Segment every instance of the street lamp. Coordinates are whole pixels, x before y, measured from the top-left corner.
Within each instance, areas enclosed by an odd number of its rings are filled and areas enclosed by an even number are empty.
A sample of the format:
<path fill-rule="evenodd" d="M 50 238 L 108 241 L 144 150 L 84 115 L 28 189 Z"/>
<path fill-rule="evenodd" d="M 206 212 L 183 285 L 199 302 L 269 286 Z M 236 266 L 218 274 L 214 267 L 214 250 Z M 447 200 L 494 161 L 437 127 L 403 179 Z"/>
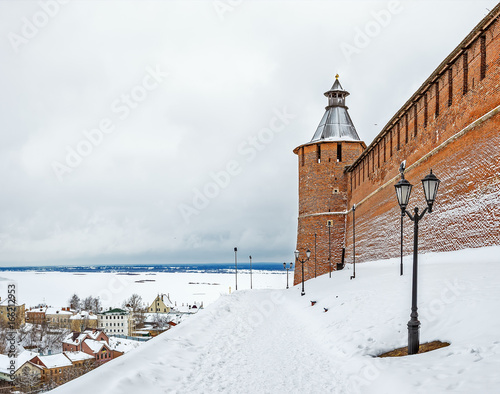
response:
<path fill-rule="evenodd" d="M 250 254 L 249 258 L 250 262 L 250 286 L 251 290 L 253 288 L 252 285 L 252 257 Z"/>
<path fill-rule="evenodd" d="M 356 256 L 355 249 L 355 212 L 356 206 L 354 203 L 352 207 L 353 219 L 353 275 L 351 276 L 350 277 L 351 280 L 355 278 L 355 260 Z"/>
<path fill-rule="evenodd" d="M 327 220 L 328 233 L 329 239 L 329 253 L 328 257 L 329 263 L 329 276 L 331 279 L 331 273 L 332 269 L 331 264 L 331 228 L 333 225 L 333 221 L 331 220 Z"/>
<path fill-rule="evenodd" d="M 293 263 L 290 263 L 289 267 L 288 268 L 285 262 L 282 264 L 284 265 L 284 269 L 286 269 L 287 275 L 287 284 L 286 289 L 290 288 L 289 287 L 288 272 L 293 267 Z"/>
<path fill-rule="evenodd" d="M 235 290 L 239 289 L 237 287 L 237 247 L 234 247 L 235 259 Z"/>
<path fill-rule="evenodd" d="M 400 238 L 400 244 L 401 248 L 400 255 L 400 276 L 404 275 L 403 274 L 403 224 L 403 220 L 405 215 L 404 211 L 406 210 L 402 208 L 401 213 L 401 222 L 400 227 L 401 231 Z M 404 175 L 406 160 L 401 163 L 399 170 L 401 174 L 401 180 L 405 180 Z"/>
<path fill-rule="evenodd" d="M 301 296 L 303 296 L 305 295 L 304 284 L 304 263 L 309 260 L 310 256 L 311 253 L 309 249 L 306 252 L 307 259 L 299 259 L 299 251 L 297 250 L 294 251 L 296 261 L 300 262 L 302 265 L 302 287 Z"/>
<path fill-rule="evenodd" d="M 408 353 L 409 355 L 418 353 L 419 347 L 419 333 L 420 323 L 418 319 L 417 306 L 417 285 L 418 263 L 418 223 L 423 217 L 427 211 L 431 214 L 433 204 L 435 200 L 440 181 L 431 171 L 422 181 L 427 206 L 419 216 L 418 207 L 415 207 L 413 216 L 406 210 L 409 200 L 412 186 L 405 178 L 401 179 L 395 186 L 396 194 L 402 213 L 406 213 L 409 218 L 414 222 L 414 239 L 413 262 L 412 297 L 411 317 L 408 323 Z"/>

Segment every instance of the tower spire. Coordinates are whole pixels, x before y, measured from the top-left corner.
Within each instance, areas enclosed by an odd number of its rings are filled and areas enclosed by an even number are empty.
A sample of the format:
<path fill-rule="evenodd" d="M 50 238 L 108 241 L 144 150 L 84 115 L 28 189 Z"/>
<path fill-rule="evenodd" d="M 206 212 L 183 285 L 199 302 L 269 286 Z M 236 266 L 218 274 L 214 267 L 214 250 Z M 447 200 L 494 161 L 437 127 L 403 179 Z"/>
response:
<path fill-rule="evenodd" d="M 314 142 L 324 140 L 329 140 L 333 141 L 338 140 L 352 140 L 359 141 L 360 139 L 353 124 L 348 112 L 348 108 L 345 104 L 345 98 L 350 94 L 342 86 L 339 80 L 339 75 L 336 74 L 334 83 L 330 90 L 329 90 L 323 94 L 328 98 L 328 104 L 324 115 L 311 141 Z"/>

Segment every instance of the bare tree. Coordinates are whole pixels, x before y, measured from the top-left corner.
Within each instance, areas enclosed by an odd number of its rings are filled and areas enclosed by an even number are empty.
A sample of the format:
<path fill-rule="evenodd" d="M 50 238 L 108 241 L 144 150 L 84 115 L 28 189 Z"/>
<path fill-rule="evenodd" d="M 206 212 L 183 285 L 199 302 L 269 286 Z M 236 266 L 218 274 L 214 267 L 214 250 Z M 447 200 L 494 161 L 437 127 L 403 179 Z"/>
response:
<path fill-rule="evenodd" d="M 96 314 L 100 312 L 102 308 L 100 299 L 97 295 L 97 297 L 88 296 L 82 301 L 81 305 L 83 310 L 90 311 Z"/>
<path fill-rule="evenodd" d="M 130 299 L 125 300 L 122 306 L 125 310 L 129 311 L 132 315 L 133 324 L 134 328 L 142 328 L 144 324 L 145 318 L 146 306 L 143 301 L 141 296 L 135 293 L 130 296 Z"/>
<path fill-rule="evenodd" d="M 36 391 L 40 386 L 40 374 L 32 370 L 28 367 L 25 367 L 21 370 L 21 374 L 17 375 L 15 380 L 16 386 L 24 392 L 31 393 Z"/>
<path fill-rule="evenodd" d="M 72 295 L 68 302 L 71 309 L 73 309 L 79 311 L 81 308 L 81 303 L 82 303 L 79 296 L 76 293 Z"/>
<path fill-rule="evenodd" d="M 154 317 L 153 324 L 154 322 L 155 327 L 159 329 L 160 330 L 164 330 L 167 326 L 168 328 L 168 323 L 169 319 L 161 314 L 156 313 Z"/>

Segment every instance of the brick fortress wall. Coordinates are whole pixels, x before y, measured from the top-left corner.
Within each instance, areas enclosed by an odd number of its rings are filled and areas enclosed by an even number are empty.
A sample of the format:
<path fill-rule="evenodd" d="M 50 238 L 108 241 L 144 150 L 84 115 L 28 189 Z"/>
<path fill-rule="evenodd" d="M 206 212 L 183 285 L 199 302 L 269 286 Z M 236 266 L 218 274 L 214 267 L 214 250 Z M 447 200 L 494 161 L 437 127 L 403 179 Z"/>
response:
<path fill-rule="evenodd" d="M 405 159 L 407 168 L 405 176 L 414 186 L 408 208 L 412 210 L 416 205 L 422 210 L 426 205 L 420 180 L 432 170 L 441 182 L 433 212 L 426 215 L 419 225 L 419 252 L 446 251 L 500 244 L 500 135 L 500 23 L 497 18 L 500 14 L 498 5 L 442 63 L 422 86 L 391 120 L 373 142 L 347 171 L 349 207 L 357 203 L 356 216 L 356 258 L 359 262 L 400 256 L 400 210 L 395 196 L 394 185 L 400 178 L 398 171 L 400 163 Z M 412 253 L 413 223 L 405 217 L 404 255 Z M 348 215 L 346 236 L 349 260 L 352 263 L 352 215 Z"/>
<path fill-rule="evenodd" d="M 312 251 L 311 260 L 305 264 L 305 280 L 314 277 L 314 232 L 317 240 L 316 270 L 318 275 L 329 272 L 327 220 L 333 220 L 334 226 L 331 230 L 331 252 L 333 269 L 340 262 L 342 246 L 346 245 L 346 263 L 352 262 L 352 205 L 356 203 L 356 261 L 361 262 L 400 256 L 400 210 L 395 196 L 394 185 L 400 178 L 398 170 L 401 162 L 406 159 L 405 177 L 414 185 L 408 209 L 426 207 L 420 180 L 432 169 L 441 182 L 433 212 L 427 214 L 420 223 L 419 252 L 446 251 L 500 244 L 500 79 L 500 5 L 497 5 L 442 63 L 394 116 L 366 149 L 361 149 L 361 143 L 342 144 L 342 150 L 348 152 L 341 163 L 336 162 L 336 142 L 305 145 L 293 151 L 299 155 L 299 212 L 297 246 L 304 258 L 307 247 Z M 413 223 L 405 217 L 404 232 L 404 255 L 412 254 Z M 300 266 L 295 269 L 295 284 L 301 281 Z M 318 150 L 322 158 L 318 164 Z M 338 187 L 338 196 L 332 193 Z"/>
<path fill-rule="evenodd" d="M 310 260 L 304 264 L 304 276 L 306 280 L 329 271 L 331 266 L 333 271 L 340 260 L 345 238 L 345 213 L 347 205 L 347 179 L 348 175 L 345 171 L 346 167 L 354 162 L 367 146 L 363 142 L 344 141 L 340 142 L 323 142 L 304 145 L 294 150 L 298 157 L 299 183 L 299 211 L 297 245 L 301 258 L 306 258 L 306 249 L 311 250 Z M 301 266 L 296 264 L 295 268 L 294 283 L 301 282 Z M 328 229 L 327 224 L 330 219 L 333 225 Z"/>

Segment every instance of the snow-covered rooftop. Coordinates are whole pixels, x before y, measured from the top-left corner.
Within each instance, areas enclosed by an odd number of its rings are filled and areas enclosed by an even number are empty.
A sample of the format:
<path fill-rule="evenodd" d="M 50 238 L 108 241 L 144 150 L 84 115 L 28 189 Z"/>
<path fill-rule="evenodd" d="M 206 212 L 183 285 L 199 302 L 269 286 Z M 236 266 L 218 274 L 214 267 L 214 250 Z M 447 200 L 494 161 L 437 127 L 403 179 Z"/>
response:
<path fill-rule="evenodd" d="M 16 371 L 26 362 L 32 359 L 39 354 L 26 350 L 19 353 L 15 359 L 15 365 Z M 8 355 L 0 354 L 0 372 L 4 373 L 9 374 L 8 368 L 12 359 L 14 358 L 9 357 Z"/>
<path fill-rule="evenodd" d="M 83 333 L 81 333 L 77 335 L 74 334 L 76 333 L 70 333 L 64 338 L 63 343 L 66 343 L 72 345 L 80 345 L 83 340 L 87 337 L 87 334 Z"/>
<path fill-rule="evenodd" d="M 70 316 L 73 315 L 73 312 L 65 310 L 64 310 L 61 308 L 48 307 L 45 312 L 47 316 L 48 315 L 56 315 L 54 314 L 61 315 L 66 315 Z"/>
<path fill-rule="evenodd" d="M 93 339 L 88 338 L 85 340 L 85 344 L 95 353 L 101 350 L 102 347 L 107 345 L 105 342 L 101 341 L 97 341 Z"/>
<path fill-rule="evenodd" d="M 103 331 L 102 330 L 92 329 L 88 329 L 84 331 L 84 335 L 85 334 L 92 339 L 97 339 L 102 332 L 103 334 Z"/>
<path fill-rule="evenodd" d="M 94 359 L 94 356 L 93 356 L 81 351 L 68 351 L 64 352 L 65 356 L 72 362 Z"/>
<path fill-rule="evenodd" d="M 70 360 L 62 353 L 57 354 L 44 356 L 38 356 L 38 357 L 43 364 L 48 368 L 55 368 L 71 366 L 72 364 Z"/>
<path fill-rule="evenodd" d="M 81 311 L 70 317 L 70 320 L 86 320 L 84 319 L 91 320 L 97 320 L 97 315 L 87 311 Z"/>

